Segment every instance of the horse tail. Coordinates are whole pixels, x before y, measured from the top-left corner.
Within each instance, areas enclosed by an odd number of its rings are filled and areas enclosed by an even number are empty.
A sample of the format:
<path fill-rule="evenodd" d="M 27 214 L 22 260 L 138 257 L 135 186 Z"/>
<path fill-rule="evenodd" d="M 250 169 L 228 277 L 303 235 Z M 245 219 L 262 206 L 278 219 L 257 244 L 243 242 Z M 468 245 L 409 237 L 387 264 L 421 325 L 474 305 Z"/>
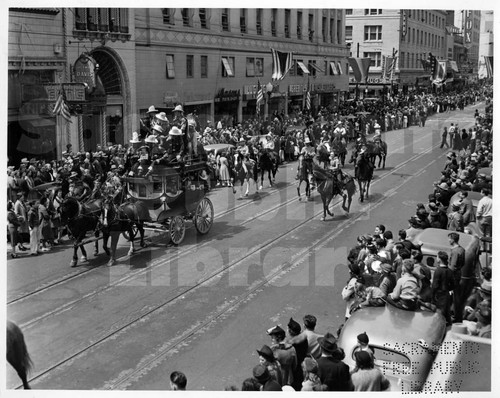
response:
<path fill-rule="evenodd" d="M 27 374 L 33 369 L 33 363 L 31 359 L 25 343 L 24 336 L 20 328 L 14 323 L 10 321 L 7 321 L 7 360 L 14 368 L 18 373 L 23 371 Z"/>

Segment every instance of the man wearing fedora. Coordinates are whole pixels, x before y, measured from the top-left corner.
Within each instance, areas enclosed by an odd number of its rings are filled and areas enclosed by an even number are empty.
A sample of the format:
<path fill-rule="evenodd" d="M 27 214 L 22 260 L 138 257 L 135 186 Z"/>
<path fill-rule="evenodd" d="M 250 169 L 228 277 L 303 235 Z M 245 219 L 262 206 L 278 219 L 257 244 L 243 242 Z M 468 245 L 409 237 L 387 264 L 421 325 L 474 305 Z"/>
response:
<path fill-rule="evenodd" d="M 283 385 L 283 381 L 281 365 L 275 356 L 272 350 L 268 345 L 264 345 L 261 349 L 256 351 L 259 355 L 259 360 L 260 364 L 266 367 L 272 379 L 273 379 L 281 386 Z"/>
<path fill-rule="evenodd" d="M 343 352 L 338 349 L 337 340 L 334 335 L 330 333 L 326 333 L 324 336 L 318 339 L 319 344 L 321 348 L 321 357 L 317 359 L 318 367 L 318 375 L 322 383 L 328 387 L 328 391 L 352 391 L 353 389 L 349 367 L 349 366 L 342 361 L 343 356 Z"/>

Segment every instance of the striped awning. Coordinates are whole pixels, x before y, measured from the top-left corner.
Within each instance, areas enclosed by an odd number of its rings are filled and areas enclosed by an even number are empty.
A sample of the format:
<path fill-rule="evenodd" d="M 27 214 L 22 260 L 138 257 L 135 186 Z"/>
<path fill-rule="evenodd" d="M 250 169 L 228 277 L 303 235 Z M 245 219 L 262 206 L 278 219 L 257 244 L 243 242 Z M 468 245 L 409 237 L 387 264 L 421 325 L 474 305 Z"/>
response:
<path fill-rule="evenodd" d="M 303 62 L 299 61 L 296 61 L 298 66 L 300 67 L 304 74 L 310 74 L 309 70 L 308 69 Z"/>
<path fill-rule="evenodd" d="M 227 58 L 226 57 L 222 57 L 222 62 L 226 72 L 228 76 L 233 77 L 234 75 L 234 74 Z"/>

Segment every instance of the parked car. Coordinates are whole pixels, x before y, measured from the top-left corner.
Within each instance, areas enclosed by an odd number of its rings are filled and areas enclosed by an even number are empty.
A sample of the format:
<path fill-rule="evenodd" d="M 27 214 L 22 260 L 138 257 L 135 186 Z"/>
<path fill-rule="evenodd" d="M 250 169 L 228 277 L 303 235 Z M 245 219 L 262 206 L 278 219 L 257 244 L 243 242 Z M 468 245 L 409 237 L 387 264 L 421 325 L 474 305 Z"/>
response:
<path fill-rule="evenodd" d="M 405 311 L 390 305 L 383 307 L 367 307 L 354 312 L 346 322 L 339 336 L 338 345 L 344 349 L 345 355 L 344 361 L 352 370 L 355 366 L 355 359 L 354 355 L 357 350 L 357 335 L 365 331 L 369 338 L 369 345 L 375 356 L 375 366 L 380 369 L 390 381 L 392 391 L 420 391 L 431 370 L 435 355 L 432 347 L 438 347 L 443 340 L 446 332 L 446 322 L 443 316 L 437 313 L 425 311 Z"/>
<path fill-rule="evenodd" d="M 475 337 L 467 334 L 466 327 L 461 324 L 455 324 L 447 329 L 444 317 L 437 313 L 425 311 L 405 311 L 390 305 L 383 307 L 366 307 L 353 313 L 343 326 L 337 344 L 346 352 L 344 361 L 352 370 L 355 366 L 354 354 L 357 350 L 357 336 L 365 331 L 369 338 L 369 346 L 374 352 L 375 364 L 390 381 L 390 390 L 399 392 L 418 391 L 433 393 L 441 393 L 471 391 L 491 391 L 491 339 Z"/>
<path fill-rule="evenodd" d="M 413 237 L 412 242 L 416 245 L 421 245 L 421 249 L 423 256 L 422 262 L 430 267 L 432 273 L 436 266 L 436 260 L 438 251 L 450 252 L 451 248 L 448 238 L 449 230 L 433 228 L 424 229 Z M 464 233 L 458 232 L 459 236 L 459 243 L 465 250 L 465 258 L 466 266 L 469 265 L 476 268 L 477 273 L 480 269 L 479 261 L 480 241 L 476 236 Z"/>

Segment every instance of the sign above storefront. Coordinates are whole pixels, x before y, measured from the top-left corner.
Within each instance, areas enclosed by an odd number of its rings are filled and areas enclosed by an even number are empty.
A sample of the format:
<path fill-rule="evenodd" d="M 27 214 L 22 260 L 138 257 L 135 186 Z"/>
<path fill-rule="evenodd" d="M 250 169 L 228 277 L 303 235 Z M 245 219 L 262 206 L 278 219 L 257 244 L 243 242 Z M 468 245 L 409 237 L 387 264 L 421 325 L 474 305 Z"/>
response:
<path fill-rule="evenodd" d="M 89 93 L 93 92 L 96 86 L 97 72 L 99 66 L 95 60 L 90 55 L 86 53 L 82 53 L 76 61 L 74 65 L 74 81 L 76 82 L 85 84 Z"/>
<path fill-rule="evenodd" d="M 218 92 L 214 100 L 216 102 L 223 102 L 238 101 L 240 98 L 240 90 L 227 90 L 223 88 L 221 88 Z"/>
<path fill-rule="evenodd" d="M 381 78 L 383 77 L 368 77 L 367 80 L 367 84 L 388 84 L 391 82 L 386 79 Z M 354 77 L 350 77 L 349 79 L 349 83 L 356 83 L 356 81 Z M 364 82 L 360 82 L 362 83 L 358 83 L 361 85 L 365 84 Z"/>
<path fill-rule="evenodd" d="M 85 85 L 82 83 L 65 83 L 61 84 L 51 83 L 43 86 L 47 94 L 47 99 L 50 101 L 56 101 L 59 95 L 61 88 L 63 89 L 66 97 L 66 101 L 71 102 L 83 102 L 86 100 L 85 95 Z"/>

